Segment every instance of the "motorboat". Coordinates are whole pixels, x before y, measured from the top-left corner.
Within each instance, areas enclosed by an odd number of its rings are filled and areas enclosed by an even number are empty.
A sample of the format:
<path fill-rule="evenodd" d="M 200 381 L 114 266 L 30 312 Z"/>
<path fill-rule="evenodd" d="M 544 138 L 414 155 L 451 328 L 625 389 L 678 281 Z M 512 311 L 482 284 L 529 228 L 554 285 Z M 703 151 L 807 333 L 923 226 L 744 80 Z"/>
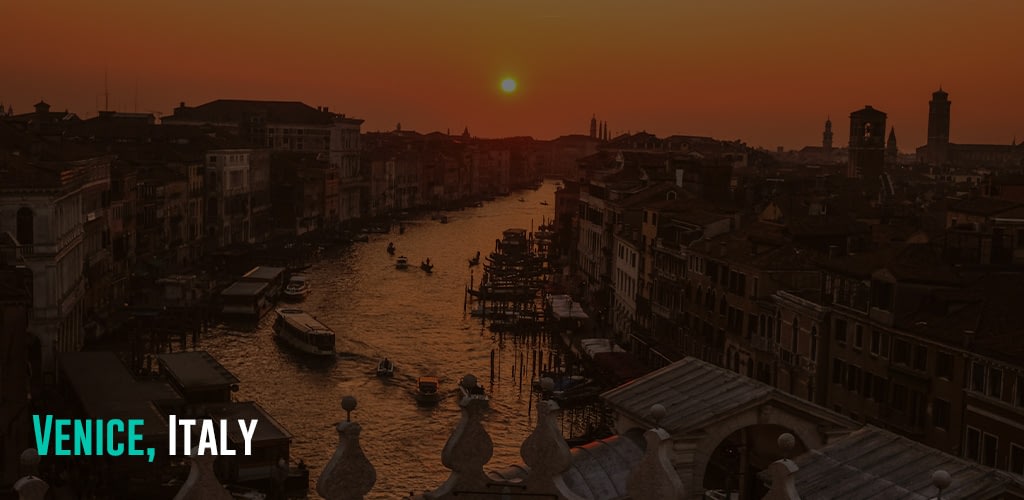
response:
<path fill-rule="evenodd" d="M 395 265 L 396 269 L 407 269 L 408 267 L 408 261 L 407 257 L 403 256 L 401 256 L 397 258 Z"/>
<path fill-rule="evenodd" d="M 293 275 L 289 280 L 282 295 L 286 300 L 295 301 L 301 301 L 309 294 L 310 288 L 307 276 L 302 275 Z"/>
<path fill-rule="evenodd" d="M 540 202 L 540 205 L 543 205 L 546 206 L 550 204 L 545 200 Z"/>
<path fill-rule="evenodd" d="M 432 268 L 433 270 L 434 265 L 429 263 L 429 260 L 425 262 L 421 262 L 420 266 L 422 270 L 423 270 L 428 273 L 432 273 Z"/>
<path fill-rule="evenodd" d="M 378 364 L 376 373 L 378 377 L 392 377 L 394 374 L 395 366 L 393 362 L 387 358 L 383 358 Z"/>
<path fill-rule="evenodd" d="M 335 356 L 335 333 L 328 327 L 309 314 L 299 309 L 282 309 L 277 310 L 277 318 L 273 326 L 276 339 L 304 353 L 321 356 Z"/>
<path fill-rule="evenodd" d="M 431 376 L 423 376 L 418 378 L 417 383 L 417 390 L 415 396 L 417 403 L 421 405 L 435 405 L 443 398 L 439 390 L 439 378 Z"/>

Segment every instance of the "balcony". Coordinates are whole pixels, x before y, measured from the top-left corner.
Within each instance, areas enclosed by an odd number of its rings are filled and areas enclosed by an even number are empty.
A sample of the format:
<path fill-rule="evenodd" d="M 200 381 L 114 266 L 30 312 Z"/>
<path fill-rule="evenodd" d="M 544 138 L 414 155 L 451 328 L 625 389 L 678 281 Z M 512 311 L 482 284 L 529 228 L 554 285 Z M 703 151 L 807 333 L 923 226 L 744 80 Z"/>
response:
<path fill-rule="evenodd" d="M 780 345 L 763 337 L 755 336 L 751 340 L 751 347 L 755 350 L 778 355 L 780 351 Z"/>
<path fill-rule="evenodd" d="M 655 302 L 651 302 L 651 309 L 652 313 L 662 318 L 667 319 L 673 319 L 673 311 L 668 307 L 659 304 Z"/>

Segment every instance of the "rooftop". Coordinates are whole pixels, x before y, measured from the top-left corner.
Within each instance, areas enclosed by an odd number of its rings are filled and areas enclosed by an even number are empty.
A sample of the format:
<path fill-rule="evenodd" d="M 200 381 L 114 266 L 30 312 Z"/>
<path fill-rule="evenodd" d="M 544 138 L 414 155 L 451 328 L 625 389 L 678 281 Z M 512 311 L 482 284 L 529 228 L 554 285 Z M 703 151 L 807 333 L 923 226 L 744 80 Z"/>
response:
<path fill-rule="evenodd" d="M 227 386 L 239 383 L 239 380 L 208 353 L 204 351 L 165 353 L 157 356 L 162 371 L 166 372 L 183 390 L 189 390 Z"/>

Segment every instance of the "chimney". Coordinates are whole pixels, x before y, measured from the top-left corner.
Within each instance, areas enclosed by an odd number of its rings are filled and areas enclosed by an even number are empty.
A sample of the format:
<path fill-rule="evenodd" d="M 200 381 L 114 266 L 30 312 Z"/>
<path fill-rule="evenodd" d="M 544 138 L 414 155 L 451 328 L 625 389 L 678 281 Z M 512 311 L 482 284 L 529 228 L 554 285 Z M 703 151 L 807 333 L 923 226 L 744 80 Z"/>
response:
<path fill-rule="evenodd" d="M 185 107 L 185 102 L 183 101 L 181 101 L 179 105 L 179 108 L 185 108 L 186 106 Z"/>
<path fill-rule="evenodd" d="M 326 105 L 325 107 L 324 105 L 323 110 L 324 113 L 328 113 L 329 111 L 329 109 Z"/>

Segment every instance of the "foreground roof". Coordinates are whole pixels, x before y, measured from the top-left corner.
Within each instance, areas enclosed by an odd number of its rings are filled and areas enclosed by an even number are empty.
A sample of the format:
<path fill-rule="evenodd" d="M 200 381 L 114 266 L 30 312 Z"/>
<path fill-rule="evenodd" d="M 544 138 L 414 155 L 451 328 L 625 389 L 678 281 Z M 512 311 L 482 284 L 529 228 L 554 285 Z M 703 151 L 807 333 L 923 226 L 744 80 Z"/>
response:
<path fill-rule="evenodd" d="M 845 498 L 929 500 L 936 497 L 938 492 L 931 479 L 933 471 L 943 470 L 950 474 L 953 482 L 942 493 L 943 498 L 979 499 L 1014 498 L 1024 494 L 1024 477 L 1016 476 L 955 457 L 911 440 L 872 426 L 866 426 L 821 448 L 809 451 L 794 460 L 800 468 L 796 473 L 796 489 L 804 500 Z"/>

